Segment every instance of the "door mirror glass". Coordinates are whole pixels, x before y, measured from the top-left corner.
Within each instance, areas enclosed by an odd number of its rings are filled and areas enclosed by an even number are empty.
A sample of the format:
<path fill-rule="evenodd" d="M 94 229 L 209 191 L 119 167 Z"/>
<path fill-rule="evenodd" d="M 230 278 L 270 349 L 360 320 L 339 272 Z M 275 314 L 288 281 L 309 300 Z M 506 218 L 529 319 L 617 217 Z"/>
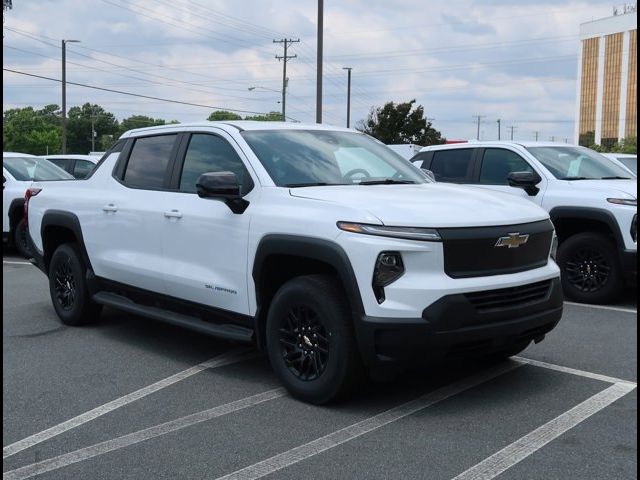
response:
<path fill-rule="evenodd" d="M 200 175 L 196 183 L 196 189 L 199 197 L 204 198 L 218 199 L 224 201 L 234 213 L 243 213 L 250 203 L 241 197 L 241 187 L 238 181 L 236 174 L 231 172 L 210 172 Z"/>
<path fill-rule="evenodd" d="M 508 182 L 510 186 L 518 188 L 523 188 L 529 196 L 535 196 L 540 190 L 536 185 L 542 181 L 542 178 L 535 172 L 531 172 L 527 171 L 525 172 L 513 172 L 508 175 Z"/>

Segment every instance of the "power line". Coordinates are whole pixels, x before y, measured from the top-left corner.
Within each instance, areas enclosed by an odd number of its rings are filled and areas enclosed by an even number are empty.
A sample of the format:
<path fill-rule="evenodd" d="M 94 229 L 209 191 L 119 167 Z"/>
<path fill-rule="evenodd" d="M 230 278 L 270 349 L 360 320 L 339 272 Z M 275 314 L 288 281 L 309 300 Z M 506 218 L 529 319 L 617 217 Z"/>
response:
<path fill-rule="evenodd" d="M 232 112 L 253 114 L 256 115 L 266 115 L 266 112 L 260 112 L 235 109 L 224 107 L 194 103 L 158 97 L 111 89 L 74 82 L 67 81 L 66 84 L 92 89 L 136 97 L 143 98 L 165 102 L 184 105 L 200 107 L 216 110 L 224 110 Z M 3 71 L 57 82 L 61 83 L 60 79 L 38 75 L 6 68 L 3 67 Z M 295 118 L 291 120 L 297 121 Z"/>

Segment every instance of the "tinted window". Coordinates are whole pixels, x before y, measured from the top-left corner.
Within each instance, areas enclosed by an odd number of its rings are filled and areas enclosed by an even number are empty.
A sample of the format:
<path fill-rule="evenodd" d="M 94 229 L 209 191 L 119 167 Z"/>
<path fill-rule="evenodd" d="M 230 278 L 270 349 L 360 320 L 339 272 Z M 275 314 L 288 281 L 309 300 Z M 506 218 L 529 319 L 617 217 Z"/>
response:
<path fill-rule="evenodd" d="M 435 151 L 430 170 L 434 173 L 436 180 L 440 182 L 461 183 L 465 183 L 469 182 L 472 168 L 473 149 L 450 149 L 452 150 Z"/>
<path fill-rule="evenodd" d="M 124 175 L 124 181 L 127 185 L 141 188 L 158 189 L 163 187 L 167 166 L 169 162 L 176 137 L 176 135 L 164 135 L 160 136 L 140 138 L 136 140 L 129 158 Z"/>
<path fill-rule="evenodd" d="M 76 160 L 76 162 L 73 173 L 76 178 L 80 179 L 84 179 L 90 174 L 94 167 L 94 163 L 84 160 Z"/>
<path fill-rule="evenodd" d="M 618 160 L 622 163 L 628 168 L 636 174 L 637 174 L 637 158 L 625 157 L 619 157 Z"/>
<path fill-rule="evenodd" d="M 69 159 L 61 159 L 57 158 L 55 159 L 48 159 L 50 162 L 70 173 L 72 173 L 71 170 L 73 160 Z"/>
<path fill-rule="evenodd" d="M 485 150 L 483 158 L 480 176 L 480 183 L 490 185 L 508 185 L 508 175 L 513 172 L 533 172 L 532 167 L 521 157 L 517 153 L 504 149 L 492 149 L 490 148 Z"/>
<path fill-rule="evenodd" d="M 252 180 L 238 155 L 230 144 L 220 137 L 206 134 L 195 134 L 191 136 L 187 150 L 180 180 L 180 191 L 192 193 L 196 193 L 196 182 L 203 173 L 212 172 L 231 172 L 235 173 L 242 188 L 242 194 L 247 193 L 252 187 Z"/>

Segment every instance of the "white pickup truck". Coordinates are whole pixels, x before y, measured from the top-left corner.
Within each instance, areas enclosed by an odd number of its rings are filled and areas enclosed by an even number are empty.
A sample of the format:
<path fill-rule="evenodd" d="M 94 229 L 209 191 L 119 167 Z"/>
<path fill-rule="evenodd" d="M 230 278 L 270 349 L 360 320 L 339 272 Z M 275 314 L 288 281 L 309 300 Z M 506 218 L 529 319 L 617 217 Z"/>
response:
<path fill-rule="evenodd" d="M 233 340 L 250 342 L 267 351 L 275 373 L 294 396 L 315 403 L 329 402 L 348 391 L 366 370 L 390 372 L 408 363 L 471 355 L 511 356 L 545 337 L 561 319 L 563 305 L 558 267 L 554 261 L 554 230 L 546 211 L 528 201 L 478 189 L 433 183 L 417 169 L 373 138 L 352 130 L 315 125 L 262 122 L 206 122 L 146 128 L 125 133 L 86 180 L 35 185 L 27 193 L 28 227 L 36 264 L 48 276 L 53 307 L 64 324 L 79 325 L 96 319 L 103 304 Z"/>

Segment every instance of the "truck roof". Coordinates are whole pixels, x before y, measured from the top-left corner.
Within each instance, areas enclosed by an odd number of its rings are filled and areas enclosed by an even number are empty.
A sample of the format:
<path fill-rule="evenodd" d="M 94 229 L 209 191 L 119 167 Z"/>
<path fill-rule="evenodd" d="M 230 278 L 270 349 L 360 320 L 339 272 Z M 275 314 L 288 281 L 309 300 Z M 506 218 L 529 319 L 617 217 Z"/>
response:
<path fill-rule="evenodd" d="M 534 147 L 577 147 L 577 145 L 560 142 L 522 141 L 470 141 L 466 143 L 462 143 L 439 145 L 433 145 L 425 147 L 420 152 L 435 150 L 446 149 L 474 148 L 480 146 L 511 146 Z"/>

